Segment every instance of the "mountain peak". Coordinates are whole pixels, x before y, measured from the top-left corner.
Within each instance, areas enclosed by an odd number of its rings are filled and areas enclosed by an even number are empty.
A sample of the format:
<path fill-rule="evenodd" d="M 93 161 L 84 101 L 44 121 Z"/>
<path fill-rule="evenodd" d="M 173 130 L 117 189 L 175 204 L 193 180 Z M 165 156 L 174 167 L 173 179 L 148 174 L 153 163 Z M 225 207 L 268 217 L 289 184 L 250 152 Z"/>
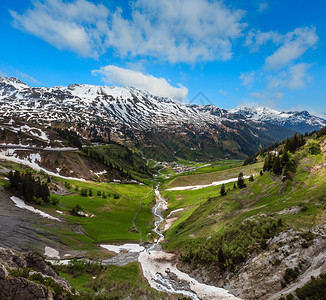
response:
<path fill-rule="evenodd" d="M 224 121 L 241 122 L 253 121 L 281 126 L 301 132 L 316 130 L 326 125 L 326 120 L 311 115 L 306 111 L 299 112 L 295 111 L 280 111 L 266 107 L 245 106 L 230 110 L 221 109 L 213 105 L 202 105 L 176 102 L 169 98 L 156 96 L 146 91 L 131 87 L 104 86 L 85 84 L 71 84 L 65 87 L 59 86 L 48 88 L 31 88 L 15 77 L 0 77 L 0 99 L 1 105 L 0 114 L 13 115 L 18 117 L 48 121 L 63 120 L 74 122 L 83 120 L 89 123 L 99 118 L 104 122 L 109 121 L 114 123 L 116 127 L 125 126 L 136 129 L 148 129 L 156 127 L 181 127 L 186 124 L 208 129 L 213 124 L 219 124 Z"/>
<path fill-rule="evenodd" d="M 16 89 L 22 89 L 29 88 L 29 86 L 20 80 L 15 77 L 0 77 L 0 84 L 3 85 L 8 85 L 14 87 Z"/>

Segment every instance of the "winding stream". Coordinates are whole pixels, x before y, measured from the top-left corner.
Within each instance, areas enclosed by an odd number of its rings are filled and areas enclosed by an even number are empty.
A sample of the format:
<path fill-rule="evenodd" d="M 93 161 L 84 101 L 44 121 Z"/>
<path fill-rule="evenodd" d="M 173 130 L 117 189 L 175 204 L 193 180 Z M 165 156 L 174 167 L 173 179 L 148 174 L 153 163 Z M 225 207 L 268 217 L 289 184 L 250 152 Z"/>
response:
<path fill-rule="evenodd" d="M 159 244 L 164 240 L 164 236 L 159 229 L 164 220 L 162 213 L 163 210 L 167 209 L 167 203 L 160 193 L 158 185 L 155 190 L 156 200 L 156 204 L 153 210 L 153 213 L 156 219 L 154 223 L 155 226 L 153 230 L 160 237 L 145 251 L 141 251 L 139 254 L 138 260 L 141 264 L 144 276 L 152 287 L 159 290 L 175 294 L 181 294 L 195 300 L 206 299 L 239 299 L 230 294 L 225 289 L 203 284 L 192 278 L 187 274 L 177 269 L 177 256 L 172 253 L 167 253 L 161 250 Z"/>
<path fill-rule="evenodd" d="M 155 189 L 156 200 L 156 204 L 153 209 L 153 213 L 155 218 L 154 227 L 153 231 L 159 236 L 154 243 L 146 247 L 138 244 L 110 245 L 102 245 L 100 246 L 112 252 L 118 253 L 117 256 L 101 261 L 102 265 L 118 265 L 122 266 L 132 262 L 137 261 L 141 264 L 143 275 L 148 281 L 151 287 L 158 290 L 174 294 L 181 294 L 194 300 L 198 300 L 205 299 L 209 300 L 224 299 L 239 299 L 231 294 L 225 289 L 207 285 L 199 282 L 185 273 L 177 269 L 177 265 L 178 259 L 176 255 L 172 253 L 168 253 L 162 250 L 160 244 L 164 239 L 164 235 L 160 232 L 160 228 L 164 220 L 162 212 L 167 209 L 167 203 L 160 193 L 158 184 Z M 65 263 L 69 262 L 69 260 L 61 261 L 60 262 Z"/>
<path fill-rule="evenodd" d="M 158 184 L 155 189 L 156 200 L 156 204 L 153 209 L 153 213 L 155 218 L 153 231 L 157 234 L 158 238 L 149 247 L 145 248 L 136 244 L 133 247 L 129 244 L 119 246 L 113 245 L 100 245 L 108 250 L 118 253 L 118 255 L 101 262 L 104 264 L 111 264 L 124 265 L 133 261 L 139 261 L 142 268 L 144 277 L 147 279 L 151 287 L 158 290 L 174 294 L 181 294 L 194 300 L 209 299 L 239 299 L 230 294 L 225 289 L 203 284 L 192 278 L 187 274 L 177 269 L 177 256 L 172 253 L 168 253 L 162 250 L 160 244 L 164 239 L 164 235 L 160 232 L 160 228 L 164 220 L 162 212 L 167 209 L 167 203 L 160 193 Z"/>

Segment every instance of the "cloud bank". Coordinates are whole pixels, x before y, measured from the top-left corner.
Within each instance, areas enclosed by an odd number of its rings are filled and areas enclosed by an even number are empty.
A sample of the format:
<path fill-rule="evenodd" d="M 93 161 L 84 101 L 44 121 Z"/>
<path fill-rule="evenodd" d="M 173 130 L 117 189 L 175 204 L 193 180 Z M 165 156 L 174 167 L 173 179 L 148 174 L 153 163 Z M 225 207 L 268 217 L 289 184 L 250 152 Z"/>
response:
<path fill-rule="evenodd" d="M 106 38 L 108 29 L 106 21 L 110 11 L 102 4 L 94 4 L 85 0 L 77 0 L 71 3 L 58 0 L 47 0 L 43 2 L 37 1 L 33 1 L 34 7 L 27 10 L 21 15 L 14 11 L 10 11 L 13 20 L 13 25 L 20 29 L 36 36 L 44 40 L 50 44 L 61 50 L 69 50 L 75 52 L 84 57 L 92 57 L 96 58 L 104 51 L 105 47 L 104 39 Z"/>
<path fill-rule="evenodd" d="M 196 0 L 137 0 L 130 2 L 131 10 L 130 18 L 125 18 L 122 10 L 118 8 L 112 12 L 102 4 L 96 4 L 83 0 L 77 0 L 70 2 L 59 0 L 45 0 L 44 2 L 38 1 L 33 2 L 34 7 L 20 14 L 14 11 L 10 11 L 16 27 L 42 39 L 59 49 L 67 49 L 85 57 L 92 57 L 96 58 L 110 48 L 114 49 L 118 55 L 135 57 L 142 56 L 148 56 L 174 63 L 179 62 L 193 63 L 199 61 L 228 60 L 232 58 L 232 41 L 242 36 L 242 31 L 248 25 L 242 21 L 245 12 L 227 7 L 222 1 Z"/>
<path fill-rule="evenodd" d="M 318 37 L 315 28 L 304 27 L 302 28 L 298 28 L 291 32 L 287 33 L 284 37 L 284 41 L 281 47 L 280 47 L 270 56 L 266 58 L 265 65 L 267 69 L 277 70 L 282 68 L 286 66 L 291 62 L 296 59 L 302 56 L 307 50 L 315 45 L 318 41 Z"/>
<path fill-rule="evenodd" d="M 140 72 L 122 68 L 113 65 L 110 65 L 99 68 L 101 69 L 92 71 L 94 75 L 98 74 L 102 75 L 103 81 L 110 84 L 114 84 L 122 86 L 132 86 L 142 90 L 145 90 L 149 92 L 154 95 L 164 97 L 168 97 L 175 100 L 180 101 L 184 100 L 188 93 L 188 89 L 180 84 L 176 87 L 171 86 L 164 78 L 158 78 L 151 75 L 146 75 Z"/>

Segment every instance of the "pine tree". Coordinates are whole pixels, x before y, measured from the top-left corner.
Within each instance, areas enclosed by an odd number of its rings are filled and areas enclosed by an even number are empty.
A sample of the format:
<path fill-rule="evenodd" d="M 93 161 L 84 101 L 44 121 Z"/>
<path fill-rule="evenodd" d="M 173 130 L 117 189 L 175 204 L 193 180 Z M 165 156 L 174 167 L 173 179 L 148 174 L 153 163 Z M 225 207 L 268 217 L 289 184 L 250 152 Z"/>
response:
<path fill-rule="evenodd" d="M 223 196 L 225 196 L 227 193 L 225 189 L 225 184 L 222 184 L 220 191 L 220 195 Z"/>
<path fill-rule="evenodd" d="M 290 151 L 290 142 L 289 138 L 286 138 L 284 148 L 284 152 Z"/>
<path fill-rule="evenodd" d="M 266 157 L 264 162 L 263 171 L 267 171 L 271 170 L 272 166 L 273 158 L 271 153 L 269 153 Z"/>
<path fill-rule="evenodd" d="M 254 178 L 252 174 L 249 178 L 249 181 L 252 182 L 254 181 Z"/>
<path fill-rule="evenodd" d="M 221 247 L 218 252 L 218 257 L 219 265 L 221 269 L 225 269 L 225 265 L 226 261 L 224 253 Z"/>
<path fill-rule="evenodd" d="M 273 171 L 276 175 L 280 175 L 282 172 L 282 168 L 279 155 L 275 155 L 273 159 L 273 165 L 272 169 Z"/>
<path fill-rule="evenodd" d="M 240 188 L 241 189 L 246 187 L 246 184 L 244 183 L 244 179 L 242 171 L 241 173 L 239 173 L 237 185 L 239 189 Z"/>
<path fill-rule="evenodd" d="M 281 163 L 283 167 L 289 164 L 290 160 L 289 157 L 288 152 L 284 152 L 284 153 L 281 159 Z"/>

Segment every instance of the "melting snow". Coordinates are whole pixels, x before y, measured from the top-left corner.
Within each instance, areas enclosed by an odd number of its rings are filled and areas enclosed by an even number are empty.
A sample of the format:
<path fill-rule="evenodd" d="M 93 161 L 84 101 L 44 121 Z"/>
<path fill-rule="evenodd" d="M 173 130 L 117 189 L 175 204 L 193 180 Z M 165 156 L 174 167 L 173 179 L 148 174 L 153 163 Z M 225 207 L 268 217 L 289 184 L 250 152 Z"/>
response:
<path fill-rule="evenodd" d="M 55 249 L 48 246 L 45 246 L 45 247 L 44 251 L 45 249 L 44 255 L 49 258 L 56 259 L 60 259 L 60 257 L 59 252 Z"/>
<path fill-rule="evenodd" d="M 81 178 L 69 177 L 61 176 L 61 175 L 48 170 L 39 166 L 36 162 L 36 161 L 40 161 L 41 159 L 40 155 L 38 153 L 32 154 L 30 154 L 30 156 L 26 158 L 19 158 L 15 156 L 7 156 L 8 152 L 7 151 L 3 151 L 1 152 L 0 153 L 0 159 L 3 159 L 26 165 L 30 167 L 38 172 L 43 171 L 49 175 L 59 177 L 64 179 L 81 181 L 85 181 L 85 179 Z"/>
<path fill-rule="evenodd" d="M 61 220 L 48 214 L 43 212 L 43 211 L 36 209 L 33 207 L 26 204 L 25 203 L 24 201 L 17 197 L 13 196 L 10 199 L 14 202 L 17 207 L 20 208 L 28 210 L 32 212 L 40 215 L 43 217 L 55 220 L 61 222 Z"/>
<path fill-rule="evenodd" d="M 228 183 L 235 182 L 239 179 L 237 178 L 232 178 L 230 179 L 225 180 L 221 181 L 213 182 L 211 184 L 203 185 L 185 186 L 183 187 L 176 187 L 168 189 L 166 190 L 170 191 L 187 190 L 195 190 L 204 188 L 214 186 L 216 186 Z M 245 179 L 249 178 L 249 176 L 244 176 L 244 180 Z"/>
<path fill-rule="evenodd" d="M 143 275 L 148 281 L 151 287 L 163 291 L 175 293 L 180 293 L 195 300 L 204 299 L 214 300 L 217 299 L 239 299 L 232 295 L 225 289 L 200 283 L 186 274 L 177 269 L 176 264 L 177 260 L 175 255 L 171 253 L 166 253 L 162 251 L 152 251 L 149 253 L 145 251 L 140 253 L 139 260 L 143 270 Z M 184 281 L 190 284 L 191 291 L 177 289 L 172 285 L 170 280 L 165 277 L 172 272 L 180 281 Z"/>
<path fill-rule="evenodd" d="M 104 170 L 100 172 L 95 172 L 93 173 L 98 176 L 108 173 L 106 172 L 108 171 Z"/>
<path fill-rule="evenodd" d="M 116 245 L 99 245 L 102 247 L 108 250 L 109 251 L 116 252 L 114 253 L 119 253 L 124 250 L 130 252 L 141 252 L 145 250 L 146 249 L 138 244 L 125 244 L 123 245 L 118 246 Z"/>

